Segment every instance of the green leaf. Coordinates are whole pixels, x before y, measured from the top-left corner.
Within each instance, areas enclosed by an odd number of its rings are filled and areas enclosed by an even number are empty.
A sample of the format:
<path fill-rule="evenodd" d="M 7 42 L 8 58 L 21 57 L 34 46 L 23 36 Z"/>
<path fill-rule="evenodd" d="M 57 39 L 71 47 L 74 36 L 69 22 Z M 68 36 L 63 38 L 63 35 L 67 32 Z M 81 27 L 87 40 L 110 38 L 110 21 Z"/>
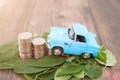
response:
<path fill-rule="evenodd" d="M 35 76 L 34 79 L 35 80 L 39 80 L 37 79 L 43 80 L 47 80 L 51 79 L 49 78 L 54 79 L 54 77 L 53 73 L 55 73 L 56 69 L 54 68 L 50 69 L 48 69 L 44 71 L 37 73 L 32 74 Z"/>
<path fill-rule="evenodd" d="M 18 46 L 17 41 L 12 41 L 14 42 L 11 42 L 4 44 L 0 46 L 0 69 L 12 69 L 13 67 L 13 65 L 16 61 L 17 60 L 19 59 L 18 54 L 19 53 L 18 50 Z"/>
<path fill-rule="evenodd" d="M 38 79 L 43 80 L 53 80 L 54 79 L 55 71 L 53 72 L 44 74 L 39 76 Z"/>
<path fill-rule="evenodd" d="M 64 63 L 65 59 L 61 57 L 57 56 L 47 56 L 43 57 L 39 59 L 31 59 L 19 60 L 15 63 L 17 64 L 21 64 L 22 62 L 23 65 L 27 65 L 33 67 L 52 67 L 60 65 Z"/>
<path fill-rule="evenodd" d="M 104 50 L 100 52 L 97 58 L 95 58 L 96 61 L 103 65 L 108 66 L 115 66 L 115 65 L 117 62 L 116 58 L 114 56 L 109 50 L 105 48 L 106 49 L 102 49 Z"/>
<path fill-rule="evenodd" d="M 115 65 L 117 62 L 116 58 L 114 57 L 112 53 L 108 50 L 105 51 L 105 52 L 107 56 L 107 61 L 106 66 L 115 66 Z"/>
<path fill-rule="evenodd" d="M 102 65 L 106 65 L 107 64 L 103 62 L 96 58 L 95 59 L 98 63 Z"/>
<path fill-rule="evenodd" d="M 33 77 L 29 76 L 31 75 L 23 74 L 25 78 L 25 80 L 33 80 Z"/>
<path fill-rule="evenodd" d="M 0 47 L 0 62 L 8 60 L 13 58 L 18 57 L 18 52 L 19 54 L 18 49 L 17 41 L 12 41 L 14 42 L 7 43 L 1 46 Z"/>
<path fill-rule="evenodd" d="M 73 56 L 69 57 L 66 59 L 66 62 L 71 62 L 76 58 Z"/>
<path fill-rule="evenodd" d="M 61 67 L 57 69 L 54 76 L 54 80 L 67 80 L 71 78 L 72 76 L 71 75 L 61 76 L 58 77 L 58 75 L 57 77 L 58 73 L 63 69 Z M 63 67 L 64 67 L 64 66 L 63 65 Z"/>
<path fill-rule="evenodd" d="M 25 65 L 24 62 L 22 63 L 18 63 L 14 65 L 14 71 L 17 73 L 23 73 L 30 74 L 44 71 L 45 70 L 50 68 L 37 68 L 29 66 L 29 63 Z"/>
<path fill-rule="evenodd" d="M 101 53 L 100 51 L 97 57 L 97 59 L 98 59 L 103 62 L 106 63 L 107 58 L 106 53 L 105 53 L 101 51 Z"/>
<path fill-rule="evenodd" d="M 64 62 L 64 58 L 55 56 L 46 56 L 40 59 L 36 59 L 38 60 L 35 59 L 31 59 L 21 60 L 16 61 L 16 63 L 14 65 L 14 71 L 18 73 L 34 73 L 43 71 L 52 67 L 60 65 Z"/>
<path fill-rule="evenodd" d="M 99 78 L 102 74 L 102 68 L 100 68 L 100 67 L 96 65 L 91 65 L 89 64 L 85 66 L 85 75 L 92 79 L 96 79 Z"/>
<path fill-rule="evenodd" d="M 84 78 L 85 74 L 84 76 L 84 70 L 80 71 L 79 73 L 73 74 L 73 76 L 79 79 Z"/>
<path fill-rule="evenodd" d="M 17 45 L 17 41 L 11 41 L 13 42 L 6 43 L 0 46 L 0 54 L 4 54 L 4 52 L 5 52 L 12 47 Z"/>
<path fill-rule="evenodd" d="M 82 80 L 84 79 L 75 78 L 77 77 L 73 77 L 69 80 Z"/>
<path fill-rule="evenodd" d="M 39 67 L 52 67 L 60 65 L 64 63 L 65 59 L 61 57 L 57 56 L 46 56 L 42 58 L 37 60 L 33 61 L 34 62 L 33 65 L 30 66 Z"/>
<path fill-rule="evenodd" d="M 101 51 L 105 51 L 106 49 L 103 44 L 101 47 Z"/>
<path fill-rule="evenodd" d="M 107 59 L 106 53 L 104 51 L 107 49 L 103 46 L 102 46 L 99 53 L 97 57 L 97 59 L 103 62 L 104 63 L 106 63 Z"/>
<path fill-rule="evenodd" d="M 0 69 L 12 69 L 14 67 L 10 65 L 11 64 L 5 63 L 0 63 Z"/>
<path fill-rule="evenodd" d="M 82 71 L 84 69 L 84 65 L 73 64 L 69 64 L 64 67 L 62 69 L 57 75 L 58 76 L 63 76 L 68 75 L 75 74 Z"/>
<path fill-rule="evenodd" d="M 47 40 L 49 33 L 50 32 L 44 32 L 42 36 L 42 38 L 44 38 L 47 42 Z"/>
<path fill-rule="evenodd" d="M 89 64 L 89 60 L 83 60 L 85 59 L 81 60 L 80 64 L 83 65 Z"/>
<path fill-rule="evenodd" d="M 79 56 L 75 56 L 75 60 L 74 58 L 75 63 L 79 64 L 81 61 Z"/>
<path fill-rule="evenodd" d="M 20 59 L 17 58 L 12 58 L 14 59 L 10 59 L 0 63 L 0 69 L 12 69 L 16 61 Z"/>
<path fill-rule="evenodd" d="M 39 38 L 41 36 L 39 34 L 35 33 L 33 35 L 33 40 L 35 38 Z"/>

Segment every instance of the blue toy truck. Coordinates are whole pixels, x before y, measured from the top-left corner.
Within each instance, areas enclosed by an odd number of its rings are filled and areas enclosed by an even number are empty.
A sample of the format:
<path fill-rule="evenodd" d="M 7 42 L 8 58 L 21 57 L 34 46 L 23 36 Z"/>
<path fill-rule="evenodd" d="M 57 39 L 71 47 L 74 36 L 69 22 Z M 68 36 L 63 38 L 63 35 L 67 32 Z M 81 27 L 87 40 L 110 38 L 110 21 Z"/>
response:
<path fill-rule="evenodd" d="M 95 37 L 97 36 L 94 33 L 88 32 L 86 27 L 84 25 L 80 24 L 73 24 L 72 28 L 68 28 L 52 27 L 50 29 L 50 34 L 48 38 L 49 46 L 49 47 L 52 51 L 52 54 L 55 55 L 61 55 L 62 53 L 67 54 L 80 55 L 84 58 L 97 57 L 100 50 L 100 46 L 97 43 Z"/>

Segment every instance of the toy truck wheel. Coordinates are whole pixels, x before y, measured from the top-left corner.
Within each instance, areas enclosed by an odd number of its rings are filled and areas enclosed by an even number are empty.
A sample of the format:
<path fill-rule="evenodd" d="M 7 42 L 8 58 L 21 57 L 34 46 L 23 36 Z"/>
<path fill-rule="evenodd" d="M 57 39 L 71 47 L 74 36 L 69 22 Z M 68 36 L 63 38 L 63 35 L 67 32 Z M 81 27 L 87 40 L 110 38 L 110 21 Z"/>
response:
<path fill-rule="evenodd" d="M 84 59 L 88 59 L 92 57 L 92 54 L 90 53 L 83 53 L 82 56 Z"/>
<path fill-rule="evenodd" d="M 52 54 L 55 55 L 60 56 L 58 55 L 62 55 L 63 51 L 64 50 L 60 47 L 54 47 L 52 50 Z"/>

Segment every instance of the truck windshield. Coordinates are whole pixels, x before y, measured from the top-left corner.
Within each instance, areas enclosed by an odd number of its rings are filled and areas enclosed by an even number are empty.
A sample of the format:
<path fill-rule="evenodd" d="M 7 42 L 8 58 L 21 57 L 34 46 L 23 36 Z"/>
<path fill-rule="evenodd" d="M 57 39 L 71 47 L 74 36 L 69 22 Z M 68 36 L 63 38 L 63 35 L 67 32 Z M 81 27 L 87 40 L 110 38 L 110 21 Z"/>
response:
<path fill-rule="evenodd" d="M 73 28 L 69 28 L 68 30 L 68 34 L 70 39 L 74 40 L 75 33 L 74 32 Z"/>

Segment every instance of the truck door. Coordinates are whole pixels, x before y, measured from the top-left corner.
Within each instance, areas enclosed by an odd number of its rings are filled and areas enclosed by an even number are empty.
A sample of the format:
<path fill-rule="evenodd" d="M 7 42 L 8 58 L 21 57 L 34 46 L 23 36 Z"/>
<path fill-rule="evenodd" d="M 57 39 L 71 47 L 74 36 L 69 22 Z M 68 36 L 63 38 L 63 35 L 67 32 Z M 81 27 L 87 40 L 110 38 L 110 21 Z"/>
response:
<path fill-rule="evenodd" d="M 69 47 L 70 53 L 72 53 L 78 55 L 83 52 L 86 48 L 86 40 L 84 36 L 78 35 L 76 36 L 76 40 L 74 40 L 71 44 L 70 49 Z"/>

